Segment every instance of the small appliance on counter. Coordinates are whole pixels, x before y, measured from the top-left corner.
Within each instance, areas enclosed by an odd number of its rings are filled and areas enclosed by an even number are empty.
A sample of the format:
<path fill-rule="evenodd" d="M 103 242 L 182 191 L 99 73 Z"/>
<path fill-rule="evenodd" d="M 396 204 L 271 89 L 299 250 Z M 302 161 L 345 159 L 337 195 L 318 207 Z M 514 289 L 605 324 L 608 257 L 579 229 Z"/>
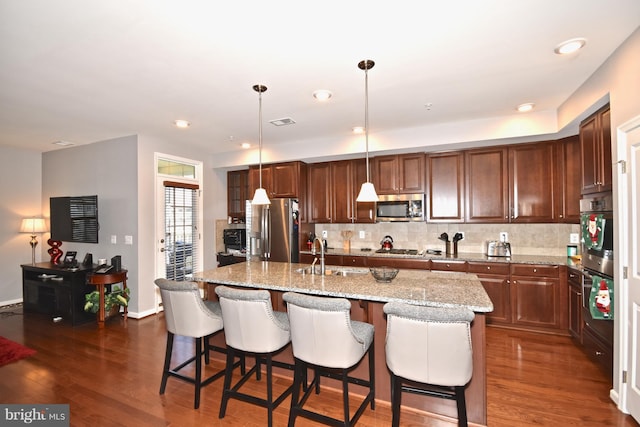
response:
<path fill-rule="evenodd" d="M 223 229 L 223 240 L 225 247 L 225 252 L 230 253 L 239 253 L 246 249 L 246 230 L 243 228 L 238 228 L 234 229 Z"/>
<path fill-rule="evenodd" d="M 381 249 L 385 250 L 389 250 L 393 249 L 393 239 L 391 236 L 387 235 L 382 239 L 380 243 L 381 245 Z"/>
<path fill-rule="evenodd" d="M 487 256 L 492 257 L 511 257 L 511 248 L 510 243 L 501 241 L 487 241 Z"/>

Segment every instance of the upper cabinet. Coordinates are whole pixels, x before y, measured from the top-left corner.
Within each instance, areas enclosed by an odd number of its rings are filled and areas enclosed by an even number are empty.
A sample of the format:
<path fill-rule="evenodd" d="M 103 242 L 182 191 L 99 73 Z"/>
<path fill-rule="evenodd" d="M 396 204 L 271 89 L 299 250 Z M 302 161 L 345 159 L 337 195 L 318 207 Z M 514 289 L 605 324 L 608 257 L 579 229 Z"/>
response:
<path fill-rule="evenodd" d="M 262 165 L 262 184 L 269 197 L 274 198 L 285 198 L 289 197 L 296 198 L 301 196 L 300 189 L 305 187 L 300 185 L 303 175 L 306 183 L 306 164 L 297 161 L 277 164 Z M 249 185 L 251 194 L 259 187 L 260 177 L 260 169 L 258 165 L 249 167 Z"/>
<path fill-rule="evenodd" d="M 424 193 L 424 177 L 425 179 L 424 159 L 425 155 L 421 153 L 385 156 L 377 156 L 372 159 L 372 180 L 378 194 L 401 194 Z"/>
<path fill-rule="evenodd" d="M 249 172 L 246 170 L 231 171 L 227 172 L 227 199 L 228 216 L 234 220 L 238 220 L 244 222 L 246 214 L 245 210 L 246 204 L 246 200 L 251 198 L 253 196 L 249 192 L 249 186 L 248 179 Z"/>
<path fill-rule="evenodd" d="M 455 152 L 426 154 L 426 182 L 427 190 L 425 219 L 430 222 L 447 222 L 452 223 L 464 221 L 464 202 L 465 190 L 464 152 L 459 151 Z"/>
<path fill-rule="evenodd" d="M 374 223 L 374 203 L 357 203 L 356 199 L 362 183 L 366 181 L 366 164 L 365 159 L 356 159 L 312 164 L 308 164 L 308 178 L 309 222 L 318 223 Z"/>
<path fill-rule="evenodd" d="M 612 167 L 610 111 L 608 104 L 580 123 L 580 137 L 582 168 L 582 194 L 587 194 L 612 190 Z"/>
<path fill-rule="evenodd" d="M 465 154 L 466 212 L 466 222 L 473 223 L 502 223 L 509 222 L 508 151 L 503 147 L 469 150 Z"/>
<path fill-rule="evenodd" d="M 556 216 L 554 208 L 554 155 L 552 142 L 538 142 L 536 143 L 510 146 L 508 150 L 509 156 L 509 166 L 510 222 L 517 223 L 541 223 L 556 222 Z"/>
<path fill-rule="evenodd" d="M 570 223 L 579 223 L 580 219 L 580 201 L 582 172 L 580 150 L 580 140 L 578 135 L 575 135 L 555 141 L 556 159 L 556 178 L 555 189 L 556 187 L 555 200 L 557 217 L 559 222 Z"/>

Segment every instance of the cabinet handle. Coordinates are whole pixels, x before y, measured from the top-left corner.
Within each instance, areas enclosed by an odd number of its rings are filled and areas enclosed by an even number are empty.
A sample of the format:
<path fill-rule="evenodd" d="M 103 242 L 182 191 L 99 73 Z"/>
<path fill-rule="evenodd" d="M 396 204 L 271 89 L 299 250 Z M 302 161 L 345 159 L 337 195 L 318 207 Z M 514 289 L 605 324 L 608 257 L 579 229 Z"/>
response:
<path fill-rule="evenodd" d="M 603 354 L 603 352 L 599 351 L 595 351 L 595 355 L 598 356 L 602 356 Z"/>
<path fill-rule="evenodd" d="M 488 271 L 489 270 L 492 268 L 489 266 L 486 267 Z"/>
<path fill-rule="evenodd" d="M 536 273 L 537 271 L 536 267 L 535 269 L 534 267 L 533 272 Z"/>
<path fill-rule="evenodd" d="M 583 293 L 579 292 L 578 291 L 577 296 L 582 296 L 582 294 Z"/>

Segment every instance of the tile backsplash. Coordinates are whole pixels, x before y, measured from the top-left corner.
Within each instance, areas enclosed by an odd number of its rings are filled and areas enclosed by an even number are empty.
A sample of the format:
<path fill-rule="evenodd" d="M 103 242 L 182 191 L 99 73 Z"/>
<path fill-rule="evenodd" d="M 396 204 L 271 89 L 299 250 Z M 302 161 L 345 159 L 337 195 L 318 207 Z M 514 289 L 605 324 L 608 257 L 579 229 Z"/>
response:
<path fill-rule="evenodd" d="M 386 235 L 390 235 L 393 239 L 394 248 L 423 250 L 428 249 L 439 249 L 444 251 L 445 243 L 437 238 L 443 233 L 448 233 L 450 241 L 456 232 L 463 232 L 465 237 L 458 244 L 458 251 L 470 253 L 486 253 L 486 242 L 490 240 L 500 240 L 500 232 L 507 232 L 513 255 L 538 255 L 565 256 L 567 252 L 566 246 L 570 244 L 570 233 L 579 233 L 580 228 L 579 224 L 444 224 L 422 223 L 378 223 L 374 224 L 315 224 L 315 233 L 320 236 L 323 229 L 327 231 L 328 247 L 343 248 L 343 243 L 340 231 L 350 230 L 354 233 L 351 242 L 351 252 L 364 248 L 369 248 L 376 250 L 381 247 L 380 242 Z M 364 238 L 360 238 L 360 232 L 364 232 Z"/>

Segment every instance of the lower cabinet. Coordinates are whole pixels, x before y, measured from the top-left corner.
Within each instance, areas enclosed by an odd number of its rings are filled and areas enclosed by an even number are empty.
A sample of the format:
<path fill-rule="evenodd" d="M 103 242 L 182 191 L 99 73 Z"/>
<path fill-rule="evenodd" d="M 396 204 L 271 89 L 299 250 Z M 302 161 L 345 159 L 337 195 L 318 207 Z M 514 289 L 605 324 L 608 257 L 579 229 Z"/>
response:
<path fill-rule="evenodd" d="M 510 268 L 508 263 L 498 263 L 468 262 L 468 272 L 477 275 L 493 304 L 494 308 L 493 312 L 487 314 L 487 324 L 511 324 L 511 302 L 509 282 Z"/>
<path fill-rule="evenodd" d="M 582 304 L 583 298 L 582 279 L 581 274 L 571 271 L 568 274 L 568 282 L 569 302 L 568 307 L 569 311 L 568 316 L 569 328 L 569 334 L 580 343 L 582 343 Z"/>

